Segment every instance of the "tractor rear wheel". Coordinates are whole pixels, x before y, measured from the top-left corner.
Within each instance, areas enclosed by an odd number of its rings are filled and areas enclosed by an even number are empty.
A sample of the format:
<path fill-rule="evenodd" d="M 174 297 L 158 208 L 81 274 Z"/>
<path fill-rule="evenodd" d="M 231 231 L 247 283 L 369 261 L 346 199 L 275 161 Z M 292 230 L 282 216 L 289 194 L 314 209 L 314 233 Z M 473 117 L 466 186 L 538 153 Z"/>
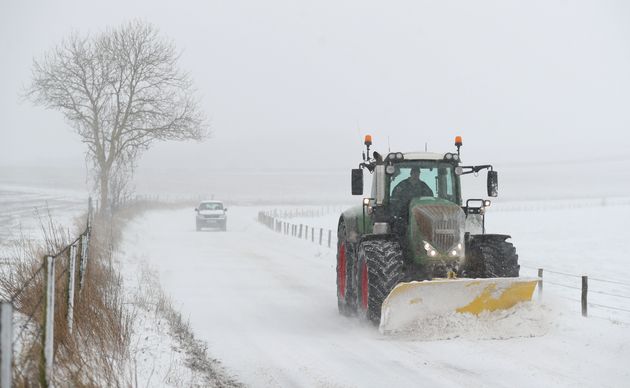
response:
<path fill-rule="evenodd" d="M 503 235 L 482 235 L 478 236 L 472 236 L 466 252 L 467 259 L 462 276 L 471 278 L 518 277 L 520 268 L 515 248 L 513 244 L 506 241 L 511 236 Z"/>
<path fill-rule="evenodd" d="M 378 325 L 381 317 L 381 308 L 384 300 L 395 286 L 403 280 L 403 252 L 398 242 L 387 240 L 369 240 L 361 243 L 358 250 L 357 284 L 358 284 L 357 307 L 360 317 Z"/>
<path fill-rule="evenodd" d="M 345 223 L 341 222 L 338 229 L 337 256 L 337 295 L 339 312 L 343 315 L 349 316 L 356 312 L 356 287 L 354 281 L 354 273 L 353 269 L 356 261 L 355 256 L 354 245 L 347 240 Z"/>

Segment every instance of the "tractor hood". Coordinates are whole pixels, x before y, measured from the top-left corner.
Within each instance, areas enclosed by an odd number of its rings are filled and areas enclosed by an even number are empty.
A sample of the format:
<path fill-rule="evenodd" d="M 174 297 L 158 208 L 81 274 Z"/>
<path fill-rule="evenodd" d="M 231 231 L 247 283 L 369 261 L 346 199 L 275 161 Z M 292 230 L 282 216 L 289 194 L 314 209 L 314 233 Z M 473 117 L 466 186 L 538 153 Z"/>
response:
<path fill-rule="evenodd" d="M 464 257 L 464 244 L 465 214 L 460 206 L 452 202 L 437 198 L 425 198 L 412 199 L 409 207 L 410 231 L 410 241 L 414 256 L 421 261 L 449 263 L 460 262 Z"/>

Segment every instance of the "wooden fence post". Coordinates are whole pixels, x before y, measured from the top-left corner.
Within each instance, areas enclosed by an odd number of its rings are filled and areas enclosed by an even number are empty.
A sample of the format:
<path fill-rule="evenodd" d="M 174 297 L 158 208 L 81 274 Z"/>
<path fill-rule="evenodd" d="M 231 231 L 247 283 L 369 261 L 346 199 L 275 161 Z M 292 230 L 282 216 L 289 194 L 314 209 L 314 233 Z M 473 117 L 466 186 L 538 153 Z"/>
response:
<path fill-rule="evenodd" d="M 319 239 L 319 245 L 322 245 L 323 237 L 323 228 L 320 228 Z"/>
<path fill-rule="evenodd" d="M 2 302 L 0 305 L 0 388 L 11 388 L 12 364 L 12 351 L 13 331 L 12 327 L 13 307 L 10 302 Z"/>
<path fill-rule="evenodd" d="M 538 297 L 541 298 L 542 298 L 543 288 L 543 268 L 539 268 L 538 271 L 538 276 L 540 280 L 539 279 L 538 286 Z"/>
<path fill-rule="evenodd" d="M 331 248 L 332 231 L 333 230 L 328 230 L 328 247 Z"/>
<path fill-rule="evenodd" d="M 299 231 L 299 233 L 298 238 L 300 239 L 302 238 L 303 224 L 300 224 Z"/>
<path fill-rule="evenodd" d="M 43 335 L 44 343 L 45 378 L 46 386 L 48 387 L 52 386 L 54 348 L 53 344 L 54 338 L 54 319 L 55 297 L 55 259 L 51 256 L 46 256 L 47 266 L 46 296 L 44 337 Z"/>
<path fill-rule="evenodd" d="M 588 281 L 588 277 L 586 276 L 582 276 L 581 300 L 582 317 L 587 317 L 587 309 L 588 303 L 587 303 Z"/>
<path fill-rule="evenodd" d="M 312 242 L 314 242 L 315 228 L 313 227 L 311 227 L 311 238 Z"/>

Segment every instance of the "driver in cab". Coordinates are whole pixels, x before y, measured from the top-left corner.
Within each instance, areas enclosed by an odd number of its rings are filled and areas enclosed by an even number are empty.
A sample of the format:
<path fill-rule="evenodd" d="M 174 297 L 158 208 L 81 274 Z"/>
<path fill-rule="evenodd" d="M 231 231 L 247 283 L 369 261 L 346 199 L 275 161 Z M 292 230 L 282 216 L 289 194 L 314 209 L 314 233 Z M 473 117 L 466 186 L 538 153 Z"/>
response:
<path fill-rule="evenodd" d="M 394 189 L 392 193 L 392 197 L 400 201 L 404 204 L 408 205 L 411 199 L 417 197 L 433 197 L 433 192 L 427 184 L 420 179 L 420 171 L 419 167 L 412 167 L 410 171 L 410 176 L 398 184 Z"/>
<path fill-rule="evenodd" d="M 394 221 L 393 228 L 404 234 L 406 231 L 407 219 L 408 217 L 407 210 L 412 199 L 418 197 L 433 197 L 433 192 L 429 186 L 420 179 L 420 167 L 412 167 L 410 171 L 410 176 L 396 185 L 392 192 L 391 198 L 393 214 L 397 215 L 398 219 Z"/>

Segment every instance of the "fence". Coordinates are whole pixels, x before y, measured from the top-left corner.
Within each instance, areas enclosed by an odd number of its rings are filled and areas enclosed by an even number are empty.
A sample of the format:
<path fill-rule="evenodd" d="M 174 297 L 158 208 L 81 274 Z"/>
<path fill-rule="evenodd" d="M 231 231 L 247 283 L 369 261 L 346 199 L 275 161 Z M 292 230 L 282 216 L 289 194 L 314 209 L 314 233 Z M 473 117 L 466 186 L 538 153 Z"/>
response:
<path fill-rule="evenodd" d="M 577 295 L 560 297 L 579 303 L 583 317 L 592 316 L 600 318 L 596 315 L 589 315 L 589 308 L 597 310 L 604 310 L 629 314 L 628 320 L 617 320 L 626 323 L 630 322 L 630 282 L 580 275 L 540 268 L 521 266 L 523 268 L 535 271 L 540 279 L 538 291 L 541 296 L 544 284 L 571 290 Z M 303 223 L 293 223 L 285 220 L 296 217 L 318 217 L 331 213 L 331 207 L 315 209 L 276 209 L 258 212 L 258 221 L 277 233 L 317 243 L 332 248 L 334 243 L 331 229 L 311 226 Z M 625 304 L 612 305 L 609 301 L 600 303 L 589 301 L 589 295 L 593 297 L 593 294 L 614 300 L 629 301 Z M 568 279 L 575 280 L 574 284 L 556 281 L 558 279 L 543 279 L 543 274 L 550 274 Z M 608 290 L 602 285 L 615 285 L 618 289 Z"/>
<path fill-rule="evenodd" d="M 614 312 L 625 314 L 630 314 L 630 282 L 625 282 L 617 280 L 592 277 L 565 272 L 526 266 L 520 266 L 523 268 L 537 271 L 537 275 L 540 279 L 538 292 L 542 295 L 543 285 L 550 285 L 567 290 L 567 293 L 557 293 L 558 296 L 564 299 L 579 303 L 582 316 L 593 316 L 599 318 L 601 316 L 589 314 L 591 308 L 595 310 Z M 589 301 L 590 297 L 596 297 L 599 296 L 606 298 L 608 301 L 600 303 Z M 543 274 L 550 274 L 554 276 L 550 279 Z M 621 320 L 617 320 L 626 323 L 630 323 L 630 320 Z M 614 304 L 613 300 L 623 302 Z"/>
<path fill-rule="evenodd" d="M 278 233 L 300 239 L 308 240 L 319 245 L 325 245 L 329 248 L 332 248 L 333 237 L 331 229 L 326 229 L 321 227 L 317 227 L 302 223 L 293 223 L 285 220 L 286 218 L 309 217 L 319 217 L 331 213 L 337 209 L 333 207 L 324 207 L 326 208 L 302 209 L 288 209 L 280 210 L 276 209 L 269 211 L 260 211 L 258 214 L 258 221 L 272 230 Z"/>
<path fill-rule="evenodd" d="M 492 212 L 517 212 L 522 211 L 526 212 L 533 211 L 562 210 L 583 209 L 588 208 L 607 207 L 630 206 L 630 197 L 596 197 L 594 198 L 556 199 L 540 200 L 526 200 L 504 201 L 492 205 Z"/>
<path fill-rule="evenodd" d="M 75 300 L 79 300 L 84 283 L 88 266 L 89 250 L 93 210 L 91 198 L 88 203 L 88 211 L 85 229 L 77 238 L 57 252 L 45 255 L 42 259 L 42 263 L 34 271 L 30 278 L 24 282 L 9 300 L 1 302 L 0 306 L 0 388 L 11 388 L 11 380 L 25 379 L 24 375 L 13 363 L 13 350 L 18 344 L 22 345 L 27 342 L 23 337 L 30 332 L 31 328 L 35 328 L 35 338 L 41 338 L 41 343 L 35 341 L 26 353 L 30 355 L 37 345 L 41 345 L 43 352 L 43 359 L 39 362 L 40 375 L 42 379 L 41 384 L 45 386 L 52 386 L 52 376 L 54 365 L 54 329 L 64 325 L 57 325 L 55 321 L 55 302 L 60 299 L 66 301 L 60 308 L 65 308 L 65 327 L 70 335 L 73 330 L 74 308 Z M 26 290 L 36 289 L 39 284 L 43 284 L 43 290 L 37 293 L 34 307 L 28 311 L 22 311 L 23 305 L 22 301 Z M 67 278 L 61 294 L 56 285 L 65 277 Z M 25 321 L 15 326 L 14 321 L 18 315 L 14 311 L 20 311 L 19 317 Z M 19 328 L 18 334 L 14 335 L 14 326 Z M 75 280 L 78 271 L 78 289 Z M 37 322 L 42 316 L 44 322 Z M 60 271 L 55 269 L 59 267 Z"/>

